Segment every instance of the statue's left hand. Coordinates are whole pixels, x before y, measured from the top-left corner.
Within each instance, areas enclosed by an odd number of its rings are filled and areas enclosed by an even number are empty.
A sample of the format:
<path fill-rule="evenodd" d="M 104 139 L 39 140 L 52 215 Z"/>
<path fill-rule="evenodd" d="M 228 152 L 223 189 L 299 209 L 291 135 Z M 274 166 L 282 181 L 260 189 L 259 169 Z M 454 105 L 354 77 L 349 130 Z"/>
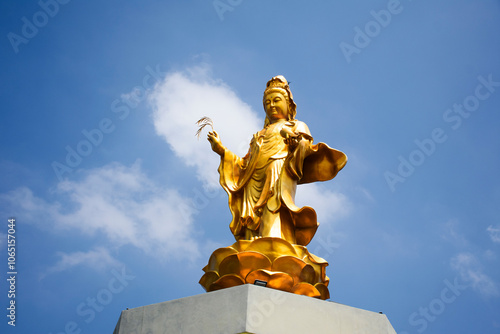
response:
<path fill-rule="evenodd" d="M 290 136 L 284 140 L 285 144 L 287 144 L 290 148 L 294 149 L 298 144 L 300 140 L 300 135 L 296 135 L 298 136 Z"/>
<path fill-rule="evenodd" d="M 281 131 L 280 133 L 283 138 L 286 145 L 293 149 L 297 146 L 301 138 L 301 135 L 293 132 L 289 129 L 284 127 Z"/>

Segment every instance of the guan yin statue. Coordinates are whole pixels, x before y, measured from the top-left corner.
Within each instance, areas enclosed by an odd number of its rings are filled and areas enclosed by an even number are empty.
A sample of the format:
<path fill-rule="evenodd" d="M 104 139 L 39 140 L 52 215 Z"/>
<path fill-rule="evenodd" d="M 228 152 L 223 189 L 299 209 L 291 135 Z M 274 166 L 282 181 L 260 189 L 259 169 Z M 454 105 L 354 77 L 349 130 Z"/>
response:
<path fill-rule="evenodd" d="M 313 144 L 313 138 L 306 124 L 296 119 L 297 108 L 287 81 L 283 76 L 276 76 L 267 82 L 263 98 L 263 104 L 266 115 L 264 128 L 253 135 L 247 155 L 242 158 L 230 151 L 223 145 L 219 136 L 213 129 L 207 135 L 213 151 L 221 157 L 219 169 L 221 185 L 229 196 L 229 207 L 232 214 L 230 229 L 236 240 L 233 245 L 215 250 L 210 258 L 200 282 L 207 292 L 243 284 L 254 284 L 256 280 L 266 282 L 267 287 L 322 299 L 329 299 L 328 280 L 326 274 L 327 261 L 310 253 L 306 247 L 314 236 L 319 225 L 314 209 L 308 206 L 297 207 L 294 200 L 297 185 L 313 182 L 332 180 L 348 161 L 345 154 L 323 143 Z"/>

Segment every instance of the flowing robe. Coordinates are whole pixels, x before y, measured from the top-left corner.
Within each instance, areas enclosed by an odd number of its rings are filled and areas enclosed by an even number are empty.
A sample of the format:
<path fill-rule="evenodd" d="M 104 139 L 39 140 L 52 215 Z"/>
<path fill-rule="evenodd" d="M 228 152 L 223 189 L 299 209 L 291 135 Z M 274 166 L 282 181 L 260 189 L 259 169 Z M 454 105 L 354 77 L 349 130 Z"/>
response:
<path fill-rule="evenodd" d="M 294 202 L 296 188 L 297 184 L 330 180 L 342 169 L 347 161 L 345 154 L 322 143 L 313 146 L 313 139 L 306 124 L 297 120 L 287 121 L 283 119 L 269 125 L 254 135 L 247 155 L 243 159 L 226 149 L 222 157 L 219 168 L 220 178 L 220 183 L 229 196 L 229 206 L 233 217 L 229 227 L 237 240 L 263 236 L 280 237 L 294 244 L 306 246 L 314 235 L 318 227 L 315 210 L 310 207 L 305 206 L 301 208 L 297 207 Z M 300 135 L 298 144 L 293 148 L 285 144 L 282 130 L 287 130 Z M 276 218 L 281 226 L 279 235 L 267 234 L 266 230 L 267 224 L 276 224 Z"/>

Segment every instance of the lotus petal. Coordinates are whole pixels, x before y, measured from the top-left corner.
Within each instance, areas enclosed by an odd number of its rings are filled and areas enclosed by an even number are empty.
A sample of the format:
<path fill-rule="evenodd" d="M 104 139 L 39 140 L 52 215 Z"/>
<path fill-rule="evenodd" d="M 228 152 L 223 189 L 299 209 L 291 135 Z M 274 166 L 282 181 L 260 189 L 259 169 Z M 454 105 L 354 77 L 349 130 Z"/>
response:
<path fill-rule="evenodd" d="M 292 277 L 286 273 L 281 272 L 277 272 L 259 269 L 251 272 L 246 276 L 245 282 L 249 284 L 254 284 L 255 280 L 260 280 L 267 282 L 266 288 L 267 287 L 280 290 L 289 292 L 292 287 L 294 283 Z"/>
<path fill-rule="evenodd" d="M 239 240 L 229 247 L 233 249 L 234 249 L 238 252 L 241 252 L 246 250 L 249 245 L 254 241 L 252 240 Z"/>
<path fill-rule="evenodd" d="M 299 283 L 292 287 L 291 292 L 296 294 L 308 296 L 316 298 L 320 298 L 321 297 L 321 293 L 312 285 L 308 283 Z"/>
<path fill-rule="evenodd" d="M 264 255 L 260 253 L 256 252 L 247 251 L 236 254 L 232 254 L 227 257 L 220 263 L 218 272 L 221 277 L 228 274 L 235 274 L 245 279 L 248 273 L 256 269 L 271 269 L 271 263 L 269 259 Z"/>
<path fill-rule="evenodd" d="M 290 243 L 283 239 L 279 238 L 270 238 L 266 237 L 264 238 L 260 238 L 255 240 L 247 247 L 246 251 L 255 251 L 264 254 L 272 261 L 276 258 L 285 255 L 297 256 L 296 252 L 294 248 Z"/>
<path fill-rule="evenodd" d="M 287 273 L 293 278 L 295 283 L 304 282 L 310 283 L 312 284 L 317 283 L 316 279 L 317 275 L 313 267 L 307 264 L 299 258 L 291 256 L 281 256 L 274 261 L 272 267 L 272 271 L 279 271 Z"/>
<path fill-rule="evenodd" d="M 219 275 L 215 272 L 213 271 L 209 271 L 202 276 L 199 282 L 204 288 L 207 291 L 209 291 L 209 289 L 212 283 L 219 279 Z"/>
<path fill-rule="evenodd" d="M 300 281 L 312 284 L 317 283 L 318 279 L 318 278 L 314 269 L 311 265 L 307 264 L 302 270 L 300 274 Z"/>
<path fill-rule="evenodd" d="M 203 269 L 206 271 L 218 271 L 219 264 L 227 257 L 232 254 L 236 254 L 237 252 L 238 251 L 230 247 L 226 247 L 224 248 L 220 248 L 214 251 L 211 256 L 208 265 Z"/>
<path fill-rule="evenodd" d="M 329 299 L 330 298 L 330 294 L 328 289 L 326 285 L 322 283 L 318 283 L 313 286 L 321 293 L 320 299 L 325 300 Z"/>
<path fill-rule="evenodd" d="M 216 281 L 210 285 L 210 287 L 209 291 L 213 291 L 221 289 L 227 288 L 244 284 L 244 282 L 242 278 L 236 275 L 229 274 L 231 275 L 226 275 L 221 277 Z"/>

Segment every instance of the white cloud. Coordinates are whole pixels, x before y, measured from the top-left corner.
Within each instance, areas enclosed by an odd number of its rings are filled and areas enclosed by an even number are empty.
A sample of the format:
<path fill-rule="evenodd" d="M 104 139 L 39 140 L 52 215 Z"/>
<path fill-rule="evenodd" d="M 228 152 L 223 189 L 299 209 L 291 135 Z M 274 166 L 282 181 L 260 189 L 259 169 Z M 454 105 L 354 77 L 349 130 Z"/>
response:
<path fill-rule="evenodd" d="M 466 252 L 461 252 L 451 259 L 451 266 L 460 276 L 463 281 L 470 284 L 473 289 L 485 296 L 496 296 L 500 295 L 497 283 L 486 274 L 483 271 L 482 266 L 478 260 L 473 254 Z"/>
<path fill-rule="evenodd" d="M 487 229 L 487 231 L 492 241 L 496 243 L 500 243 L 500 227 L 496 227 L 494 228 L 491 224 Z"/>
<path fill-rule="evenodd" d="M 109 251 L 101 247 L 99 247 L 87 252 L 79 252 L 69 253 L 58 252 L 57 255 L 60 259 L 56 264 L 49 268 L 41 275 L 41 279 L 50 274 L 61 272 L 76 266 L 85 266 L 95 270 L 103 270 L 111 266 L 114 267 L 122 267 L 121 263 L 109 254 Z"/>
<path fill-rule="evenodd" d="M 52 202 L 36 197 L 29 188 L 21 188 L 1 197 L 10 203 L 12 212 L 16 212 L 26 221 L 31 221 L 46 225 L 51 225 L 60 230 L 70 229 L 80 231 L 89 236 L 104 236 L 112 246 L 132 245 L 147 252 L 167 258 L 194 259 L 199 255 L 199 247 L 193 236 L 192 215 L 195 209 L 192 201 L 179 195 L 176 191 L 157 187 L 141 171 L 140 165 L 137 161 L 131 168 L 115 163 L 83 173 L 83 178 L 79 181 L 66 180 L 59 183 L 53 191 L 53 196 L 58 198 Z"/>
<path fill-rule="evenodd" d="M 314 208 L 317 214 L 318 220 L 323 224 L 334 222 L 338 219 L 345 217 L 351 212 L 352 204 L 346 196 L 341 193 L 335 192 L 325 189 L 325 187 L 316 183 L 300 185 L 297 188 L 296 199 L 296 203 L 298 206 L 302 206 L 306 205 Z"/>
<path fill-rule="evenodd" d="M 206 185 L 217 186 L 219 157 L 212 151 L 206 139 L 206 130 L 204 129 L 199 141 L 195 135 L 197 128 L 195 122 L 204 116 L 210 117 L 214 123 L 214 128 L 219 134 L 224 145 L 240 156 L 245 155 L 252 135 L 263 127 L 263 110 L 261 117 L 247 104 L 239 99 L 235 92 L 220 80 L 215 80 L 211 78 L 208 66 L 201 66 L 188 69 L 184 72 L 174 72 L 167 75 L 162 83 L 157 85 L 148 98 L 154 111 L 153 116 L 155 128 L 158 134 L 164 138 L 178 157 L 188 166 L 195 166 L 199 177 Z"/>

